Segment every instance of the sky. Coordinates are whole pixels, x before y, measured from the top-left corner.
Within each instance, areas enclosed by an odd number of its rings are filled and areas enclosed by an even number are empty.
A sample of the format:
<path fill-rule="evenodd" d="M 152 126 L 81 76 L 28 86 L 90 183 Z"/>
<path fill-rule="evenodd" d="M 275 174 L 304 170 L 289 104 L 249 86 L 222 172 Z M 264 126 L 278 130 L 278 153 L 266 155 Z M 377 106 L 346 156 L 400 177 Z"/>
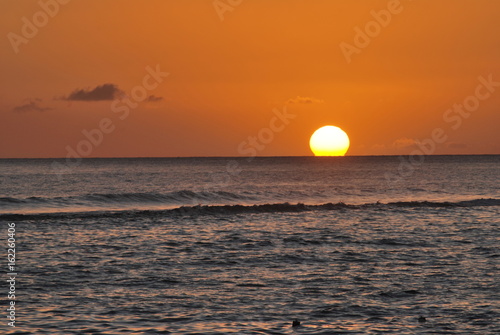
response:
<path fill-rule="evenodd" d="M 340 126 L 349 136 L 351 145 L 347 155 L 453 154 L 500 154 L 500 1 L 483 0 L 172 0 L 0 0 L 0 158 L 234 156 L 310 156 L 309 139 L 315 130 L 326 125 Z"/>

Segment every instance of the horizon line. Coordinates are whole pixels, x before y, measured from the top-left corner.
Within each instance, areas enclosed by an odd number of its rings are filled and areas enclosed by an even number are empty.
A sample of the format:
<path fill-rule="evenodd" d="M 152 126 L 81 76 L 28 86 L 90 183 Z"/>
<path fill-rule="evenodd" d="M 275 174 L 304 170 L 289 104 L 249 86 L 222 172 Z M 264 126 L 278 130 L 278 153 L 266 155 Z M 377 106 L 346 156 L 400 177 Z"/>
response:
<path fill-rule="evenodd" d="M 176 159 L 189 158 L 191 159 L 196 158 L 223 158 L 227 159 L 270 158 L 317 158 L 321 159 L 330 158 L 357 157 L 389 157 L 412 156 L 409 154 L 389 154 L 387 155 L 355 155 L 333 156 L 316 156 L 312 155 L 304 156 L 233 156 L 128 156 L 106 157 L 79 157 L 78 159 L 86 160 L 95 159 L 157 159 L 172 158 Z M 0 157 L 0 160 L 30 159 L 37 160 L 35 159 L 44 160 L 56 160 L 67 159 L 67 157 Z M 496 154 L 439 154 L 423 155 L 426 156 L 433 156 L 437 157 L 442 156 L 500 156 L 500 152 Z"/>

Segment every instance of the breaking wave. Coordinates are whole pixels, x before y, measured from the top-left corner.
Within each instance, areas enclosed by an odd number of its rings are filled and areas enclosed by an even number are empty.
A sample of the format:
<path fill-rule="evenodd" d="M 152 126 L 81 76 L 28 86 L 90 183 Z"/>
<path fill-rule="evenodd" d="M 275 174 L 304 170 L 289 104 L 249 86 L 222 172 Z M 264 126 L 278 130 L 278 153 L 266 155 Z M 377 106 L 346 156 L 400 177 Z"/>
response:
<path fill-rule="evenodd" d="M 187 201 L 230 201 L 255 200 L 250 196 L 241 195 L 234 193 L 222 191 L 212 192 L 196 192 L 188 190 L 183 190 L 164 194 L 152 193 L 120 193 L 100 194 L 98 193 L 79 196 L 59 197 L 40 197 L 18 198 L 4 197 L 0 198 L 0 209 L 17 204 L 23 205 L 69 207 L 83 205 L 88 206 L 103 207 L 120 204 L 124 205 L 131 204 L 183 204 Z"/>
<path fill-rule="evenodd" d="M 398 208 L 466 208 L 490 206 L 500 206 L 500 199 L 475 199 L 466 201 L 450 202 L 418 201 L 407 201 L 383 203 L 370 203 L 358 205 L 341 203 L 330 203 L 311 205 L 301 203 L 293 204 L 287 202 L 283 203 L 241 205 L 243 204 L 182 206 L 168 209 L 138 210 L 99 210 L 99 208 L 89 211 L 56 212 L 50 213 L 6 214 L 0 214 L 0 220 L 20 221 L 29 220 L 41 220 L 63 218 L 101 218 L 152 217 L 178 216 L 229 215 L 253 213 L 274 213 L 320 211 L 349 210 L 359 210 L 371 208 L 391 209 Z M 93 201 L 117 202 L 121 201 L 135 202 L 144 200 L 162 202 L 170 198 L 166 196 L 135 194 L 109 195 L 88 195 L 84 197 Z M 25 201 L 30 202 L 41 202 L 43 198 L 29 198 L 24 200 L 8 198 L 0 198 L 0 203 Z M 178 200 L 182 197 L 197 198 L 201 195 L 185 191 L 175 193 L 174 199 Z M 218 192 L 217 196 L 233 200 L 242 199 L 241 196 L 226 192 Z M 246 200 L 250 199 L 242 197 Z"/>

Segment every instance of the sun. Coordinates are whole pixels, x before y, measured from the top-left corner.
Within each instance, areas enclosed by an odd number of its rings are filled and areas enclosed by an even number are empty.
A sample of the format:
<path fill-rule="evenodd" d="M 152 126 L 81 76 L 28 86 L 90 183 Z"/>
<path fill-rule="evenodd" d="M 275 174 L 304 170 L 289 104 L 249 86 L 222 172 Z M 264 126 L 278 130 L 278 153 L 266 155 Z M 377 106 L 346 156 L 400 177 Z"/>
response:
<path fill-rule="evenodd" d="M 310 147 L 315 156 L 344 156 L 348 150 L 350 145 L 349 137 L 343 130 L 338 127 L 333 126 L 325 126 L 318 129 L 314 132 L 310 139 Z"/>

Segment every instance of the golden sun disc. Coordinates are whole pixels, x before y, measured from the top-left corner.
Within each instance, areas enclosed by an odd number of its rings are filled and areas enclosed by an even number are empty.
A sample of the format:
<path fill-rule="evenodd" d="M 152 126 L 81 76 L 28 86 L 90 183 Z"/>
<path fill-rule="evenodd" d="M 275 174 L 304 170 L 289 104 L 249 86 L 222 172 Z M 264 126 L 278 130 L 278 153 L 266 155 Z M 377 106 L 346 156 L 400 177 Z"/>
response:
<path fill-rule="evenodd" d="M 350 145 L 349 137 L 343 130 L 338 127 L 332 126 L 325 126 L 316 130 L 311 137 L 309 143 L 311 149 L 315 156 L 344 156 L 348 150 Z"/>

